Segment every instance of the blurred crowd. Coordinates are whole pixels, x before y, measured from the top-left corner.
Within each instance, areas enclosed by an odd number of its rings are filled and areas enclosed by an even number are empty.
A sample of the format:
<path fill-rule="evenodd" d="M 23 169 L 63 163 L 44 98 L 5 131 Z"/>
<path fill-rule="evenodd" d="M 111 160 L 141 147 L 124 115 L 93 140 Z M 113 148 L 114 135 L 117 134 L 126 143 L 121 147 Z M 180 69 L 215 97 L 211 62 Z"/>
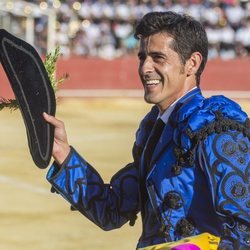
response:
<path fill-rule="evenodd" d="M 149 11 L 163 11 L 168 10 L 186 13 L 192 16 L 203 24 L 207 32 L 209 43 L 209 58 L 213 58 L 220 57 L 224 59 L 229 59 L 237 57 L 245 57 L 250 55 L 250 1 L 246 0 L 186 0 L 95 0 L 78 1 L 66 0 L 60 2 L 60 8 L 55 8 L 57 17 L 56 32 L 57 44 L 61 46 L 61 51 L 64 56 L 101 57 L 107 59 L 111 59 L 135 53 L 137 50 L 138 43 L 133 36 L 134 26 L 137 20 Z M 46 19 L 41 17 L 36 20 L 35 27 L 36 34 L 39 38 L 37 46 L 40 48 L 41 52 L 46 51 L 44 40 L 46 37 Z M 53 7 L 54 1 L 48 0 L 47 4 Z M 36 1 L 38 5 L 43 1 Z"/>

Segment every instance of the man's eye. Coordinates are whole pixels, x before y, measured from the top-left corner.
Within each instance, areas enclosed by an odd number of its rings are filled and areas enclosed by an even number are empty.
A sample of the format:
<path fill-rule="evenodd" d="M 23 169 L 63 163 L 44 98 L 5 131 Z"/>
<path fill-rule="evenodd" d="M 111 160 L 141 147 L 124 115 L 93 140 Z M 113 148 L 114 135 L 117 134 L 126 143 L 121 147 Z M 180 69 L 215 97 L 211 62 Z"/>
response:
<path fill-rule="evenodd" d="M 164 59 L 161 55 L 157 55 L 152 58 L 156 61 L 163 61 Z"/>

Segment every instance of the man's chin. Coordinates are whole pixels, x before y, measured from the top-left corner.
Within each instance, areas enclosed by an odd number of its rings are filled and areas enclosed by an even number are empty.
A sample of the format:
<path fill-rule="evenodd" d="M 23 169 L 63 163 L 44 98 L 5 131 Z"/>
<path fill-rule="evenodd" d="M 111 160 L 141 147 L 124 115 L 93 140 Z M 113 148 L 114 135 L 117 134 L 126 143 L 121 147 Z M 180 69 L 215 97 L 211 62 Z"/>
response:
<path fill-rule="evenodd" d="M 153 97 L 152 99 L 152 96 L 145 94 L 144 97 L 145 102 L 151 104 L 156 104 L 157 103 L 154 99 Z"/>

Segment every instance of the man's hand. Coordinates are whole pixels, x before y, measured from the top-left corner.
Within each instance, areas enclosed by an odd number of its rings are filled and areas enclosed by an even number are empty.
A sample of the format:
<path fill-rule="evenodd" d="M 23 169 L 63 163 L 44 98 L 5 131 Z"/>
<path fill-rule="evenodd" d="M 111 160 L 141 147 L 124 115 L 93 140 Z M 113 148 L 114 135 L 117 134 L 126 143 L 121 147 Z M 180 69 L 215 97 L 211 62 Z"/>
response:
<path fill-rule="evenodd" d="M 70 147 L 67 138 L 67 136 L 64 124 L 63 122 L 59 120 L 52 116 L 51 116 L 44 112 L 43 115 L 44 119 L 49 123 L 55 127 L 54 138 L 54 142 L 53 146 L 52 155 L 56 162 L 60 165 L 62 164 L 68 155 L 70 151 Z"/>

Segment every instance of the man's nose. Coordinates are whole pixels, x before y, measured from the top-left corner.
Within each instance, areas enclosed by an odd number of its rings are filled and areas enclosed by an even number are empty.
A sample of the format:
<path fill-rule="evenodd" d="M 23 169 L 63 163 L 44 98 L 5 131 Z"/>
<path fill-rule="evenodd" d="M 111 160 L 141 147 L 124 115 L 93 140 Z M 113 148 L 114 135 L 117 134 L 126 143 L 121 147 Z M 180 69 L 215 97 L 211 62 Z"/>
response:
<path fill-rule="evenodd" d="M 141 65 L 141 73 L 145 74 L 150 73 L 154 71 L 153 62 L 151 58 L 149 57 L 147 57 L 143 62 Z"/>

